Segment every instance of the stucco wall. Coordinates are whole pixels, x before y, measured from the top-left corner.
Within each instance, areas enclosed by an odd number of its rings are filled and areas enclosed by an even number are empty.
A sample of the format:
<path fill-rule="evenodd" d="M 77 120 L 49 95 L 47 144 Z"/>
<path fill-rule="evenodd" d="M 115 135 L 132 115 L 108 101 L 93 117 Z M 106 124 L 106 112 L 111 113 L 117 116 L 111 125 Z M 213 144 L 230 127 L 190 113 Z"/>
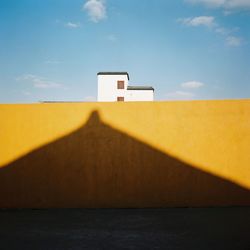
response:
<path fill-rule="evenodd" d="M 154 91 L 152 90 L 127 90 L 126 92 L 125 101 L 154 101 Z"/>
<path fill-rule="evenodd" d="M 126 95 L 126 91 L 128 84 L 128 79 L 127 75 L 98 75 L 98 101 L 101 102 L 116 102 L 118 96 L 121 97 L 125 97 Z M 124 81 L 124 89 L 117 89 L 117 81 Z"/>
<path fill-rule="evenodd" d="M 229 101 L 154 102 L 144 103 L 109 103 L 0 105 L 0 207 L 158 207 L 181 206 L 211 206 L 250 205 L 250 99 Z"/>

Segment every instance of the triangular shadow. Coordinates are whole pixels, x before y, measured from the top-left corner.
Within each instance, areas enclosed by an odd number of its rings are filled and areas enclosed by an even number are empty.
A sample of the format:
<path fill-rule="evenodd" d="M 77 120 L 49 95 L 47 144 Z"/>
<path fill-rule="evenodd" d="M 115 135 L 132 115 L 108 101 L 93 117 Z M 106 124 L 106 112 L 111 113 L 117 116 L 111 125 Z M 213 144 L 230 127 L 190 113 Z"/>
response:
<path fill-rule="evenodd" d="M 94 111 L 86 124 L 79 129 L 66 136 L 37 149 L 0 169 L 0 207 L 14 208 L 19 207 L 45 208 L 54 207 L 83 207 L 92 208 L 107 207 L 111 208 L 120 207 L 158 207 L 181 206 L 215 206 L 250 205 L 250 191 L 232 182 L 202 171 L 188 164 L 166 154 L 102 122 L 97 111 Z"/>

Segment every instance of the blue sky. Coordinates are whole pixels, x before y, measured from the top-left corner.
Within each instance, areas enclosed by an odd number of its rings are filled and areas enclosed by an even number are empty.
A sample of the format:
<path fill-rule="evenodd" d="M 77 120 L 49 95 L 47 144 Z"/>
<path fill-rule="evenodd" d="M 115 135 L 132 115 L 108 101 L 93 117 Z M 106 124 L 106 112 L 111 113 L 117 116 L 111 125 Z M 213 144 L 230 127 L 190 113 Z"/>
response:
<path fill-rule="evenodd" d="M 0 0 L 0 103 L 26 103 L 42 101 L 96 101 L 97 87 L 97 71 L 129 71 L 131 85 L 154 85 L 156 100 L 197 99 L 223 99 L 250 98 L 250 0 L 126 0 L 9 0 Z"/>

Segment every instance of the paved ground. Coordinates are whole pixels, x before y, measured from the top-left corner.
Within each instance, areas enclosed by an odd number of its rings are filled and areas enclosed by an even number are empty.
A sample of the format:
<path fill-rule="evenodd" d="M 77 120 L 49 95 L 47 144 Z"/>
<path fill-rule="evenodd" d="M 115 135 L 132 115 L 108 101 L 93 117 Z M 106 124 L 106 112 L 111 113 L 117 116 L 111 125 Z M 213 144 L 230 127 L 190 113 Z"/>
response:
<path fill-rule="evenodd" d="M 238 250 L 245 249 L 250 249 L 250 208 L 211 208 L 201 209 L 182 208 L 178 209 L 124 209 L 114 210 L 110 209 L 102 210 L 71 209 L 41 210 L 0 210 L 0 250 L 11 249 L 44 249 L 48 250 L 65 249 L 210 249 L 234 249 Z"/>

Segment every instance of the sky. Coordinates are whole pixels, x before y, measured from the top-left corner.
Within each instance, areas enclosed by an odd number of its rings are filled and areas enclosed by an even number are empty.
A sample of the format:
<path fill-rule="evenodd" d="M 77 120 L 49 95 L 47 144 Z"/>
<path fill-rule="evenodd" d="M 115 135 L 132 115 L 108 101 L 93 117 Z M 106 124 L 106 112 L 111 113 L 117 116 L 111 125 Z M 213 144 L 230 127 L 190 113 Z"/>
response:
<path fill-rule="evenodd" d="M 69 0 L 0 0 L 0 103 L 32 103 L 42 101 L 95 101 L 97 97 L 97 73 L 101 71 L 127 71 L 130 76 L 130 85 L 150 85 L 155 87 L 155 100 L 193 100 L 250 98 L 250 0 Z"/>

